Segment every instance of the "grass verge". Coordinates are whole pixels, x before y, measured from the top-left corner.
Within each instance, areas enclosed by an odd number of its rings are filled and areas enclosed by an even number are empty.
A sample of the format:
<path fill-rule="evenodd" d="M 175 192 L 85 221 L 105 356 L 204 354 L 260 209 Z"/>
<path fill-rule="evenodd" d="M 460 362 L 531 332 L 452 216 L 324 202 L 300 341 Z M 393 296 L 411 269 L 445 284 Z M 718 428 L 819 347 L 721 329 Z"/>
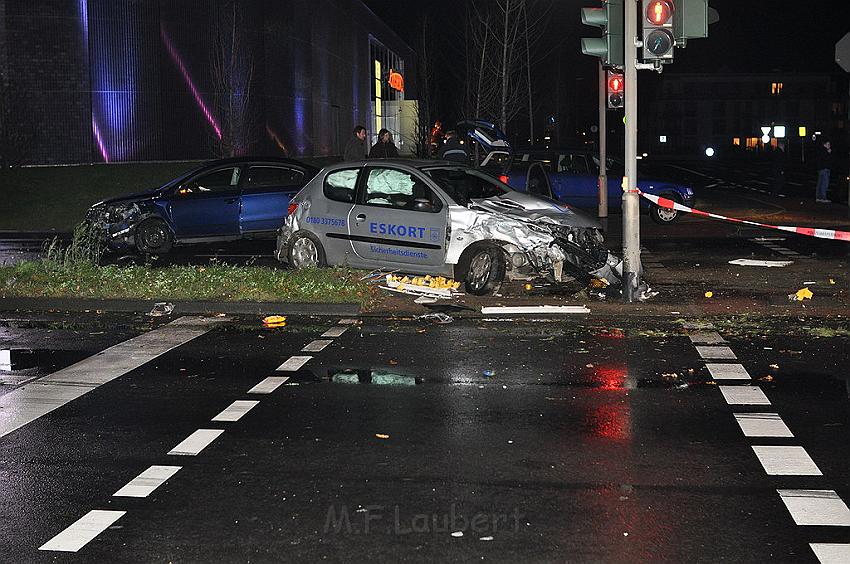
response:
<path fill-rule="evenodd" d="M 53 260 L 23 262 L 9 267 L 0 267 L 0 294 L 7 297 L 89 298 L 112 299 L 244 301 L 304 303 L 357 303 L 363 305 L 369 298 L 369 286 L 359 280 L 362 273 L 342 268 L 331 268 L 296 270 L 283 270 L 265 267 L 220 265 L 155 267 L 145 266 L 99 266 L 83 261 L 65 263 Z"/>

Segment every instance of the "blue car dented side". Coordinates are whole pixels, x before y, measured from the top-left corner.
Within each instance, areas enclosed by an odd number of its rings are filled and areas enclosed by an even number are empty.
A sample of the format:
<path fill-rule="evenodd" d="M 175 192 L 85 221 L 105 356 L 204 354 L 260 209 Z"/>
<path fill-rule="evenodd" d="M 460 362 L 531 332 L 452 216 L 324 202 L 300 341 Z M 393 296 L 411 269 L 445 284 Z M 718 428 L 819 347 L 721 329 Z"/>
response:
<path fill-rule="evenodd" d="M 291 159 L 243 157 L 213 161 L 186 173 L 151 191 L 114 198 L 97 203 L 88 210 L 85 221 L 96 226 L 109 250 L 118 252 L 165 253 L 175 244 L 234 240 L 255 237 L 273 237 L 285 219 L 290 199 L 315 175 L 318 169 Z"/>

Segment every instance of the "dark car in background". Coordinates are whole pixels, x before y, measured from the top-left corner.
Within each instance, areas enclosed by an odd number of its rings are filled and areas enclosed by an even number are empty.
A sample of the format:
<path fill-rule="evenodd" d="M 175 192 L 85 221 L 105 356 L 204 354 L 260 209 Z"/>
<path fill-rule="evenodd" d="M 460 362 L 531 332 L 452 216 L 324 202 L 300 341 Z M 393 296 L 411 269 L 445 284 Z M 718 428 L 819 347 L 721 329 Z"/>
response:
<path fill-rule="evenodd" d="M 168 252 L 172 246 L 204 242 L 228 241 L 246 238 L 274 238 L 286 217 L 290 200 L 319 170 L 314 167 L 291 159 L 240 157 L 209 162 L 151 191 L 105 200 L 94 205 L 87 211 L 85 221 L 100 229 L 108 250 L 119 252 L 138 252 L 142 254 L 159 254 Z"/>

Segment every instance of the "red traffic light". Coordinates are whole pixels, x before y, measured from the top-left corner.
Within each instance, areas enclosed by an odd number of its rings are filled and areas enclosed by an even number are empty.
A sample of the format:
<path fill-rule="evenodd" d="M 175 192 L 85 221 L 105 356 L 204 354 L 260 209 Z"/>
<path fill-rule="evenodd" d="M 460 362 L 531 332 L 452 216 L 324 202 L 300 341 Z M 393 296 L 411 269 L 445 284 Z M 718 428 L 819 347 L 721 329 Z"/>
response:
<path fill-rule="evenodd" d="M 611 76 L 608 80 L 608 88 L 609 92 L 623 92 L 623 76 Z"/>
<path fill-rule="evenodd" d="M 645 14 L 647 21 L 654 25 L 663 25 L 669 22 L 672 16 L 673 10 L 672 4 L 667 0 L 654 0 L 647 5 L 646 14 Z"/>

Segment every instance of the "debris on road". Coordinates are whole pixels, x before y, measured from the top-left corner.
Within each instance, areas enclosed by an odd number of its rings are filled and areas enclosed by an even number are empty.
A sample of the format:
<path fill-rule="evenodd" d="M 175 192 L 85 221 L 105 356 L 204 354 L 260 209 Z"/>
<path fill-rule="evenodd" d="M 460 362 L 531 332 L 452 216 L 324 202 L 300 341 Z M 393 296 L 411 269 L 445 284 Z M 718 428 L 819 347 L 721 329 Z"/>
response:
<path fill-rule="evenodd" d="M 432 312 L 418 316 L 417 315 L 417 319 L 425 321 L 431 321 L 437 324 L 449 324 L 453 322 L 454 318 L 447 314 L 440 312 Z"/>
<path fill-rule="evenodd" d="M 481 313 L 486 315 L 491 314 L 561 314 L 590 313 L 590 310 L 585 306 L 563 306 L 541 305 L 539 306 L 493 306 L 489 307 L 485 306 L 481 308 Z"/>
<path fill-rule="evenodd" d="M 451 533 L 451 536 L 457 538 L 463 537 L 464 533 L 461 531 L 456 531 Z"/>
<path fill-rule="evenodd" d="M 286 317 L 279 315 L 271 315 L 263 318 L 262 323 L 265 328 L 277 328 L 286 326 Z"/>
<path fill-rule="evenodd" d="M 495 371 L 490 369 L 486 369 L 483 371 L 483 375 L 488 378 L 490 378 L 494 376 L 495 375 Z"/>
<path fill-rule="evenodd" d="M 813 296 L 813 292 L 807 287 L 799 289 L 796 293 L 788 294 L 788 301 L 802 301 L 806 299 L 812 300 Z"/>
<path fill-rule="evenodd" d="M 148 314 L 148 316 L 156 317 L 161 316 L 166 316 L 171 314 L 174 309 L 174 305 L 170 303 L 166 302 L 158 302 L 154 304 L 152 309 Z"/>
<path fill-rule="evenodd" d="M 444 277 L 418 276 L 411 277 L 387 274 L 385 278 L 386 286 L 380 286 L 383 288 L 402 293 L 439 298 L 450 298 L 457 293 L 461 283 Z"/>
<path fill-rule="evenodd" d="M 734 265 L 745 266 L 768 267 L 766 268 L 777 267 L 784 267 L 793 264 L 793 261 L 762 260 L 746 259 L 742 258 L 729 261 L 728 263 Z"/>
<path fill-rule="evenodd" d="M 713 296 L 714 295 L 712 291 L 706 291 L 704 294 L 705 298 L 712 298 Z"/>
<path fill-rule="evenodd" d="M 376 433 L 375 436 L 376 438 L 385 440 L 390 438 L 390 435 L 381 433 Z"/>

